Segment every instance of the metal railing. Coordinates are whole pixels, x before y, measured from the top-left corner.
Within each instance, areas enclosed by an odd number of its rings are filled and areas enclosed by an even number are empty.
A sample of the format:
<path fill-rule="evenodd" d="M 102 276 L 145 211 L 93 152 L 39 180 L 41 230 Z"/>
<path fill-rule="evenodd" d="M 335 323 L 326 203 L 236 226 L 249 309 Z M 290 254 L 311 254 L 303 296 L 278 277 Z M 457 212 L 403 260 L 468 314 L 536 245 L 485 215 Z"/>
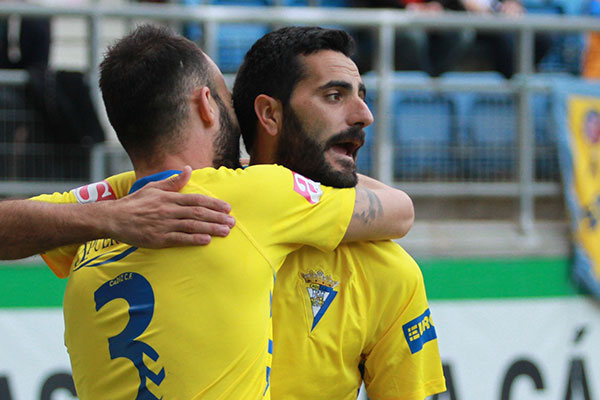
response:
<path fill-rule="evenodd" d="M 516 18 L 455 13 L 447 13 L 438 16 L 393 10 L 355 9 L 330 9 L 310 7 L 305 8 L 273 6 L 266 13 L 264 7 L 216 6 L 206 5 L 190 7 L 177 5 L 133 4 L 119 7 L 102 5 L 58 7 L 42 7 L 30 5 L 1 3 L 0 15 L 81 17 L 87 20 L 88 65 L 91 87 L 97 88 L 98 69 L 102 48 L 101 44 L 103 23 L 106 19 L 151 20 L 172 23 L 194 22 L 203 25 L 203 50 L 213 58 L 218 51 L 217 28 L 221 23 L 258 23 L 276 26 L 297 24 L 342 26 L 350 28 L 367 28 L 376 32 L 376 63 L 375 74 L 364 78 L 368 87 L 376 90 L 376 128 L 374 146 L 374 176 L 384 182 L 401 186 L 410 194 L 432 196 L 513 196 L 519 199 L 519 225 L 524 234 L 532 231 L 535 219 L 534 206 L 536 197 L 558 195 L 561 187 L 555 182 L 536 182 L 534 174 L 535 143 L 530 96 L 534 93 L 546 92 L 551 88 L 542 80 L 534 80 L 533 51 L 535 32 L 583 32 L 600 30 L 600 19 L 588 17 L 529 15 Z M 394 90 L 410 90 L 439 91 L 474 89 L 486 92 L 512 93 L 517 100 L 518 134 L 518 175 L 512 182 L 395 182 L 393 171 L 394 151 L 392 136 L 392 97 Z M 450 30 L 473 29 L 478 31 L 513 32 L 517 33 L 517 73 L 512 79 L 490 84 L 464 83 L 457 84 L 442 78 L 433 78 L 417 82 L 395 79 L 394 71 L 395 30 L 421 28 L 429 30 Z M 115 149 L 110 144 L 98 147 L 92 158 L 92 176 L 102 176 L 102 149 Z M 96 88 L 93 95 L 98 105 L 102 104 Z M 0 191 L 10 190 L 10 186 L 0 184 Z M 45 186 L 30 186 L 37 190 Z"/>

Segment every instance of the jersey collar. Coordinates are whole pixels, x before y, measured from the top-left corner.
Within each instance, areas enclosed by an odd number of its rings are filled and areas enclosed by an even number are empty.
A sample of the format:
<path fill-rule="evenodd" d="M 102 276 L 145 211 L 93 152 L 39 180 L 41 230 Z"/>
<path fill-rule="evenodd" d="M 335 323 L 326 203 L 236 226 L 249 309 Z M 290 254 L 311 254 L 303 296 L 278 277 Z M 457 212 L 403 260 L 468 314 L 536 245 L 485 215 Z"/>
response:
<path fill-rule="evenodd" d="M 151 182 L 162 180 L 168 178 L 173 175 L 181 173 L 181 170 L 167 170 L 151 175 L 147 176 L 136 181 L 132 186 L 128 194 L 131 194 L 145 186 L 147 184 Z"/>

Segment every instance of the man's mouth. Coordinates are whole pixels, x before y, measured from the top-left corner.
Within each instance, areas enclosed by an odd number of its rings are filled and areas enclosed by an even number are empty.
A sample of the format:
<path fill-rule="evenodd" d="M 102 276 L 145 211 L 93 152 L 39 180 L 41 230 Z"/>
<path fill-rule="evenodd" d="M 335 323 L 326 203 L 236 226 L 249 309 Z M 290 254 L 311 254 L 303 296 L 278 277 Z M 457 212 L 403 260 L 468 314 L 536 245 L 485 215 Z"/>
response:
<path fill-rule="evenodd" d="M 336 153 L 350 158 L 354 161 L 356 160 L 357 152 L 359 148 L 363 145 L 362 141 L 358 139 L 348 139 L 341 142 L 335 143 L 330 146 L 330 149 Z"/>

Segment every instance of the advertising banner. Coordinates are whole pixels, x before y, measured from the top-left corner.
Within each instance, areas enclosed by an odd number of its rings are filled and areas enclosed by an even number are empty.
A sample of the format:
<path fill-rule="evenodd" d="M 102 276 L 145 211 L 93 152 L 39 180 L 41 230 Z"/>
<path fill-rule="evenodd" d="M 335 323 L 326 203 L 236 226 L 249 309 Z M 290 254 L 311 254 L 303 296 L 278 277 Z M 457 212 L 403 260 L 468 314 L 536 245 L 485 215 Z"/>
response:
<path fill-rule="evenodd" d="M 560 164 L 566 202 L 571 221 L 571 229 L 574 242 L 574 258 L 573 271 L 575 280 L 600 300 L 600 85 L 572 80 L 566 82 L 558 82 L 555 87 L 553 103 Z"/>

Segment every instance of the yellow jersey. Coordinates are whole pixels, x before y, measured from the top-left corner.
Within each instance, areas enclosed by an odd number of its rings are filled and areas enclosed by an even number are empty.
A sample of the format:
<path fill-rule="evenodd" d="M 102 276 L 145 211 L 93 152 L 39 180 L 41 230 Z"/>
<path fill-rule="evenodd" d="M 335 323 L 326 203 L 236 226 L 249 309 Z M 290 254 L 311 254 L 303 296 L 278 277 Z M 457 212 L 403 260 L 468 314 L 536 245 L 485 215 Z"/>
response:
<path fill-rule="evenodd" d="M 64 301 L 65 341 L 70 357 L 77 391 L 80 399 L 247 399 L 270 398 L 269 377 L 272 351 L 271 312 L 271 296 L 275 273 L 287 255 L 303 245 L 315 246 L 325 251 L 332 251 L 342 239 L 350 220 L 354 204 L 354 189 L 330 189 L 279 166 L 254 166 L 243 170 L 216 169 L 208 168 L 195 171 L 182 192 L 199 193 L 225 200 L 232 205 L 236 224 L 227 238 L 214 238 L 209 246 L 186 247 L 155 250 L 138 248 L 109 239 L 96 240 L 80 246 L 69 267 L 63 263 L 69 259 L 68 251 L 46 253 L 45 258 L 60 276 L 69 275 Z M 122 196 L 125 185 L 113 184 L 109 180 L 67 193 L 36 197 L 40 201 L 67 202 Z M 162 179 L 174 172 L 170 171 L 144 180 Z M 131 183 L 134 175 L 120 175 Z"/>
<path fill-rule="evenodd" d="M 318 399 L 355 400 L 363 377 L 370 400 L 423 400 L 426 396 L 446 391 L 434 322 L 428 306 L 422 273 L 413 258 L 397 244 L 391 241 L 379 241 L 342 244 L 332 253 L 305 247 L 290 255 L 278 273 L 273 296 L 273 318 L 274 340 L 273 367 L 271 378 L 272 398 L 285 400 Z M 359 370 L 359 364 L 364 365 L 364 378 Z"/>

